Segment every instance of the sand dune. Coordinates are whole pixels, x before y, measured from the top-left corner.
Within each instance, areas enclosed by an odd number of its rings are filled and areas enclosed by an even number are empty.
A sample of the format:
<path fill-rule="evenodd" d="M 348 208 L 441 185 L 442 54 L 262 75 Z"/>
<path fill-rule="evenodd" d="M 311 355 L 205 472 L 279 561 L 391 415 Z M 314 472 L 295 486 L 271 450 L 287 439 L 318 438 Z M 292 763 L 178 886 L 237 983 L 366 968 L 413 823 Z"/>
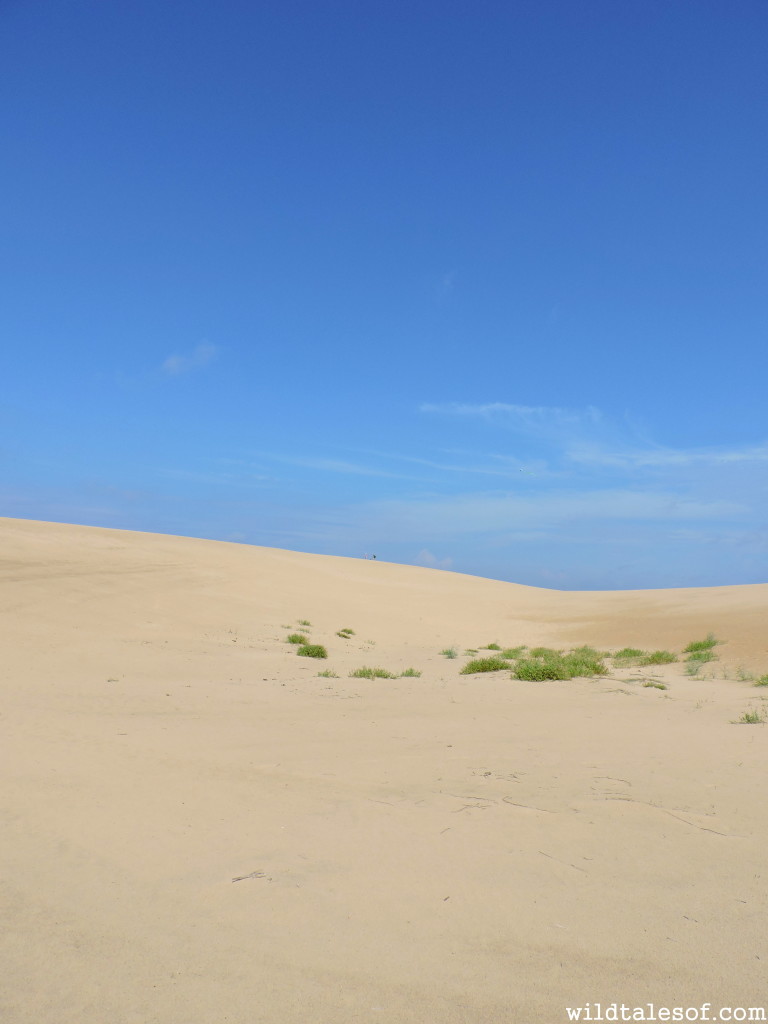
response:
<path fill-rule="evenodd" d="M 0 795 L 0 1021 L 16 1024 L 346 1024 L 367 1021 L 449 1024 L 557 1024 L 586 1002 L 668 1006 L 768 1006 L 768 727 L 732 724 L 746 710 L 768 708 L 768 692 L 739 676 L 768 672 L 768 585 L 617 593 L 563 593 L 418 568 L 190 539 L 0 519 L 0 603 L 4 638 L 0 716 L 4 781 Z M 513 681 L 508 673 L 459 675 L 465 660 L 440 657 L 443 647 L 477 648 L 487 643 L 680 649 L 711 630 L 724 641 L 702 679 L 687 677 L 681 664 L 599 678 L 537 683 Z M 312 640 L 328 646 L 328 661 L 300 658 L 284 636 L 308 619 Z M 421 677 L 367 680 L 348 677 L 360 665 L 419 670 Z M 335 636 L 342 626 L 356 631 L 348 641 Z M 652 678 L 667 690 L 641 685 Z"/>

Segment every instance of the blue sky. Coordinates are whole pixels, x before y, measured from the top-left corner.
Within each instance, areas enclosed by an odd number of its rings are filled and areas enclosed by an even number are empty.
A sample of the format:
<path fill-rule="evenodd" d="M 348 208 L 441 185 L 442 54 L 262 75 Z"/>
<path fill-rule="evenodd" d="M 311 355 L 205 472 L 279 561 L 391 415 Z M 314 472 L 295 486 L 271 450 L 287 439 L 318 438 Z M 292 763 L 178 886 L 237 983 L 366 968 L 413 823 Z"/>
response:
<path fill-rule="evenodd" d="M 563 589 L 659 587 L 768 581 L 766 359 L 768 332 L 768 6 L 762 1 L 657 0 L 369 2 L 362 0 L 247 2 L 44 0 L 0 7 L 2 248 L 0 514 L 223 539 L 325 553 L 363 555 Z"/>

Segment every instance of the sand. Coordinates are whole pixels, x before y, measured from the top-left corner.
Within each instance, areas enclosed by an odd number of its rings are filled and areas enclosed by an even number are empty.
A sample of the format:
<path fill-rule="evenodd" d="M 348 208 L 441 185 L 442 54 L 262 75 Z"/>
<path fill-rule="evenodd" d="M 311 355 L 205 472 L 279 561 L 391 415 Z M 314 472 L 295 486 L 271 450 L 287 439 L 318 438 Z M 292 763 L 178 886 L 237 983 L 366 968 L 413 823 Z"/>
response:
<path fill-rule="evenodd" d="M 0 605 L 2 612 L 0 851 L 0 1020 L 5 1024 L 433 1024 L 557 1024 L 583 1004 L 768 1006 L 768 726 L 733 724 L 746 710 L 768 708 L 768 692 L 740 676 L 768 672 L 768 585 L 618 593 L 561 593 L 421 568 L 182 538 L 6 519 L 0 521 Z M 687 677 L 681 664 L 568 681 L 520 683 L 505 672 L 468 677 L 439 651 L 489 643 L 680 649 L 710 631 L 725 641 L 700 679 Z M 305 617 L 313 641 L 328 646 L 328 661 L 300 658 L 284 638 Z M 347 673 L 362 665 L 422 671 L 419 678 L 355 679 Z M 343 626 L 356 631 L 348 641 L 334 635 Z"/>

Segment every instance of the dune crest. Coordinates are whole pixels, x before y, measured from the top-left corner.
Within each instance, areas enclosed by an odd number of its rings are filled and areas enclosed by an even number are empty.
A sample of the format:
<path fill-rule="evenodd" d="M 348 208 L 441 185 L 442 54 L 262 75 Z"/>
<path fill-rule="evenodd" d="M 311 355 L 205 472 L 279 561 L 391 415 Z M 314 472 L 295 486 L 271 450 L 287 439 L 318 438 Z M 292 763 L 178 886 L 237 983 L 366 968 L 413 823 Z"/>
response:
<path fill-rule="evenodd" d="M 5 639 L 1 722 L 6 781 L 0 796 L 1 1017 L 17 1024 L 175 1024 L 386 1020 L 404 1024 L 567 1020 L 566 1008 L 592 1003 L 757 1006 L 768 1004 L 765 851 L 768 839 L 768 727 L 732 724 L 746 712 L 768 708 L 768 691 L 745 677 L 768 672 L 768 584 L 664 591 L 565 593 L 400 565 L 150 534 L 0 519 L 0 598 Z M 669 649 L 682 659 L 669 666 L 610 668 L 606 676 L 542 682 L 514 680 L 509 671 L 462 676 L 468 655 L 492 642 L 500 646 Z M 698 677 L 686 675 L 682 647 L 712 631 L 723 641 Z M 325 660 L 298 656 L 293 632 L 328 650 Z M 361 666 L 382 667 L 392 678 L 350 677 Z"/>

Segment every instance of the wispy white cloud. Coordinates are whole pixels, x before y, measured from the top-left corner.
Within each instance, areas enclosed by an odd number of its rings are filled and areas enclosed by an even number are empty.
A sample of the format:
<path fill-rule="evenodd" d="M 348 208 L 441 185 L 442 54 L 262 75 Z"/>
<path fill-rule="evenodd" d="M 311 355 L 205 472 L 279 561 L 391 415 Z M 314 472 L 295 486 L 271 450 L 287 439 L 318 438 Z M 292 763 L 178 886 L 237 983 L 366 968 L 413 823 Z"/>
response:
<path fill-rule="evenodd" d="M 209 472 L 171 468 L 159 470 L 157 475 L 168 479 L 214 485 L 239 485 L 250 482 L 262 482 L 270 480 L 268 476 L 251 472 Z"/>
<path fill-rule="evenodd" d="M 557 531 L 578 523 L 594 524 L 639 522 L 680 523 L 742 520 L 749 510 L 738 502 L 717 499 L 701 500 L 667 492 L 624 489 L 611 490 L 550 492 L 527 496 L 510 493 L 469 493 L 457 496 L 438 496 L 422 499 L 400 499 L 366 503 L 356 506 L 351 518 L 365 533 L 403 541 L 448 540 L 511 531 L 534 531 L 555 537 Z"/>
<path fill-rule="evenodd" d="M 411 477 L 370 466 L 339 459 L 316 457 L 290 456 L 264 452 L 259 452 L 257 457 L 279 463 L 314 470 L 343 474 L 399 479 L 416 479 Z"/>
<path fill-rule="evenodd" d="M 534 406 L 496 402 L 477 404 L 450 402 L 446 403 L 422 403 L 419 407 L 420 413 L 467 419 L 480 419 L 523 436 L 551 442 L 562 442 L 572 437 L 589 436 L 602 426 L 603 417 L 599 409 L 590 405 L 582 409 L 572 409 L 550 406 Z"/>
<path fill-rule="evenodd" d="M 523 460 L 511 455 L 501 455 L 493 453 L 484 454 L 460 452 L 456 453 L 477 460 L 473 462 L 465 459 L 460 463 L 455 463 L 397 453 L 368 450 L 364 454 L 388 460 L 423 466 L 443 472 L 458 474 L 475 474 L 502 477 L 507 479 L 514 478 L 520 473 L 542 475 L 549 475 L 548 468 L 542 460 Z M 479 460 L 484 459 L 494 460 L 494 465 L 482 465 Z"/>
<path fill-rule="evenodd" d="M 424 413 L 468 417 L 494 418 L 532 428 L 542 423 L 574 424 L 588 422 L 599 422 L 602 417 L 597 407 L 589 406 L 582 410 L 565 409 L 560 407 L 540 406 L 531 406 L 498 402 L 478 404 L 450 402 L 448 403 L 422 403 L 418 410 Z"/>
<path fill-rule="evenodd" d="M 207 343 L 200 343 L 192 351 L 186 354 L 173 354 L 166 358 L 162 364 L 161 368 L 168 376 L 176 376 L 203 368 L 214 360 L 219 352 L 217 346 Z"/>
<path fill-rule="evenodd" d="M 484 404 L 464 404 L 460 403 L 422 404 L 420 412 L 457 417 L 478 418 L 515 432 L 521 439 L 516 448 L 526 439 L 549 448 L 547 462 L 558 464 L 561 469 L 580 467 L 607 470 L 634 470 L 691 467 L 712 467 L 741 464 L 768 462 L 768 441 L 734 448 L 717 447 L 680 449 L 658 444 L 627 422 L 616 422 L 592 405 L 580 410 L 542 406 L 529 406 L 495 402 Z M 523 467 L 527 461 L 519 453 L 511 457 L 511 463 Z"/>
<path fill-rule="evenodd" d="M 293 464 L 313 469 L 330 472 L 348 474 L 381 477 L 399 477 L 399 475 L 373 467 L 358 464 L 343 460 L 320 458 L 299 458 L 290 460 Z"/>
<path fill-rule="evenodd" d="M 566 453 L 568 459 L 572 462 L 588 465 L 619 468 L 666 467 L 693 465 L 723 465 L 727 464 L 768 461 L 768 444 L 748 446 L 738 449 L 675 449 L 652 446 L 645 448 L 609 448 L 595 444 L 579 442 L 568 447 Z"/>

